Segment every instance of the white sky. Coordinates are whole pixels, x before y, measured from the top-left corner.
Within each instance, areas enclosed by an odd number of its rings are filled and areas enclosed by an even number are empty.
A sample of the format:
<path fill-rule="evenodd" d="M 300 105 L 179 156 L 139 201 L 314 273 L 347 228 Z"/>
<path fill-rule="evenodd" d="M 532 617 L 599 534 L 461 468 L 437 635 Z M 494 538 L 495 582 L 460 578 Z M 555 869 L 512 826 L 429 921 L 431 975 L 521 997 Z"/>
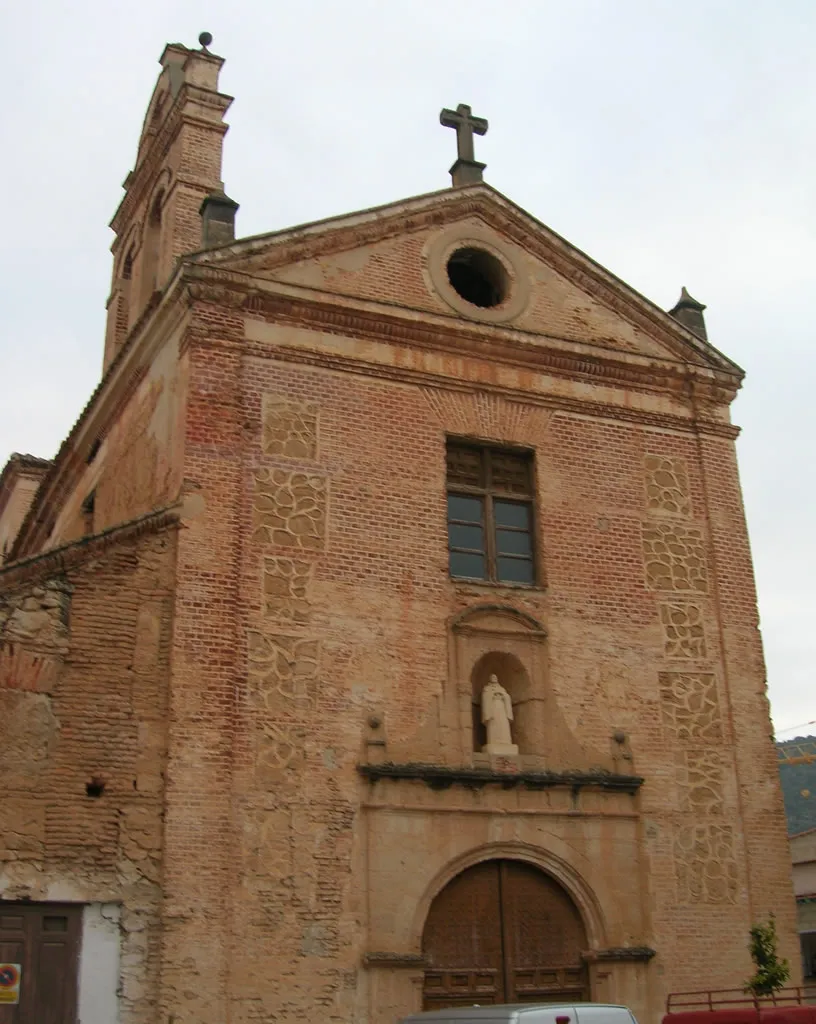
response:
<path fill-rule="evenodd" d="M 815 420 L 811 395 L 816 365 L 810 321 L 814 296 L 816 185 L 816 4 L 811 0 L 542 0 L 305 0 L 285 5 L 262 0 L 145 0 L 126 8 L 106 0 L 33 0 L 1 18 L 7 100 L 0 165 L 6 242 L 0 251 L 0 465 L 12 450 L 52 457 L 99 378 L 110 267 L 108 222 L 118 204 L 166 41 L 195 45 L 200 30 L 213 32 L 212 50 L 227 58 L 220 87 L 234 96 L 223 172 L 228 193 L 241 203 L 237 232 L 245 236 L 446 187 L 455 134 L 438 125 L 439 108 L 465 102 L 490 121 L 489 134 L 477 142 L 477 157 L 487 162 L 486 180 L 664 308 L 672 306 L 683 284 L 705 304 L 710 341 L 748 371 L 733 417 L 745 429 L 738 446 L 756 569 L 774 719 L 781 738 L 813 730 L 787 728 L 816 718 L 810 663 L 816 661 L 816 537 L 810 535 L 815 483 L 805 471 Z"/>

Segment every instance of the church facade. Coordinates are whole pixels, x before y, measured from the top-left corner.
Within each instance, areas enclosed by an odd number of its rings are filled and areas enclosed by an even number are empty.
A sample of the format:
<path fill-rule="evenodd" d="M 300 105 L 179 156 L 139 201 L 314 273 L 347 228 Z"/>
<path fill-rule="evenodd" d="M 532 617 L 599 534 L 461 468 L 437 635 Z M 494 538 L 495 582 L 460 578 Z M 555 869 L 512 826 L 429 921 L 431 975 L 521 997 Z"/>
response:
<path fill-rule="evenodd" d="M 748 927 L 773 911 L 788 959 L 798 965 L 790 864 L 769 717 L 753 578 L 729 410 L 743 373 L 706 340 L 702 306 L 685 293 L 670 314 L 659 309 L 485 183 L 471 141 L 488 126 L 463 106 L 442 115 L 460 138 L 451 189 L 244 240 L 234 238 L 235 206 L 219 181 L 228 97 L 217 91 L 221 59 L 203 47 L 168 46 L 114 227 L 113 270 L 102 380 L 52 463 L 15 455 L 0 478 L 0 732 L 6 798 L 0 805 L 0 950 L 23 970 L 18 1024 L 40 1021 L 58 1003 L 66 1023 L 209 1024 L 310 1020 L 390 1024 L 409 1011 L 459 1004 L 583 998 L 629 1004 L 643 1024 L 658 1021 L 669 991 L 742 986 L 749 973 Z"/>

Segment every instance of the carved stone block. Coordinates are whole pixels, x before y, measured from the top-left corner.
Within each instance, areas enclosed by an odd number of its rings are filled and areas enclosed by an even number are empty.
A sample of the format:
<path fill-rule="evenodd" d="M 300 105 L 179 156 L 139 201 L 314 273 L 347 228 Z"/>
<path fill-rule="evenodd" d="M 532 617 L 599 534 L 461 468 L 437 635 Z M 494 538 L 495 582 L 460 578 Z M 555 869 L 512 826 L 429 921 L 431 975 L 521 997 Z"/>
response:
<path fill-rule="evenodd" d="M 708 591 L 708 572 L 704 537 L 700 528 L 672 522 L 644 523 L 642 537 L 647 581 L 650 588 L 660 591 L 695 591 L 703 593 Z"/>
<path fill-rule="evenodd" d="M 279 781 L 285 769 L 296 766 L 303 760 L 306 733 L 305 726 L 269 721 L 257 722 L 256 733 L 255 774 L 259 782 L 267 784 Z"/>
<path fill-rule="evenodd" d="M 324 548 L 326 529 L 327 481 L 322 476 L 277 468 L 261 468 L 254 475 L 253 540 L 262 543 L 308 550 L 319 550 Z"/>
<path fill-rule="evenodd" d="M 660 615 L 664 638 L 664 651 L 667 658 L 702 659 L 706 657 L 706 647 L 702 608 L 697 604 L 686 602 L 667 602 L 660 605 Z"/>
<path fill-rule="evenodd" d="M 647 506 L 650 510 L 685 516 L 689 516 L 691 512 L 688 475 L 685 460 L 680 457 L 671 458 L 663 456 L 648 454 L 644 458 L 645 481 Z"/>
<path fill-rule="evenodd" d="M 269 557 L 264 560 L 263 575 L 263 593 L 264 611 L 267 616 L 276 620 L 297 623 L 305 623 L 309 617 L 310 607 L 307 592 L 313 569 L 313 563 L 300 559 L 285 557 Z"/>
<path fill-rule="evenodd" d="M 722 728 L 715 675 L 706 673 L 691 673 L 665 672 L 659 674 L 663 723 L 665 728 L 675 735 L 678 740 L 685 742 L 716 741 L 722 739 Z"/>
<path fill-rule="evenodd" d="M 317 424 L 318 412 L 316 404 L 301 402 L 288 396 L 267 393 L 263 396 L 262 407 L 262 447 L 265 454 L 297 459 L 315 459 L 317 454 Z"/>
<path fill-rule="evenodd" d="M 681 903 L 736 903 L 738 887 L 738 874 L 732 827 L 721 825 L 695 825 L 681 828 L 675 836 L 675 858 L 678 886 L 678 898 Z"/>
<path fill-rule="evenodd" d="M 678 770 L 678 782 L 680 790 L 682 810 L 699 815 L 721 814 L 723 810 L 723 766 L 721 752 L 712 749 L 684 750 Z"/>
<path fill-rule="evenodd" d="M 252 630 L 248 635 L 248 674 L 252 698 L 259 709 L 279 714 L 305 713 L 313 707 L 318 680 L 319 662 L 319 641 L 299 637 L 278 635 L 270 636 Z"/>

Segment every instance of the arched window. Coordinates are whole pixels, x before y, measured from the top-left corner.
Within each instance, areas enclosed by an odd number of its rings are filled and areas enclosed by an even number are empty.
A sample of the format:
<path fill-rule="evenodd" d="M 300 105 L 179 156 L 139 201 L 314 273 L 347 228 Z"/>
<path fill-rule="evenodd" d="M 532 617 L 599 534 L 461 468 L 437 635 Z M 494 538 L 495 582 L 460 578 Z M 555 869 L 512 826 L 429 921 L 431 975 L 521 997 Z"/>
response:
<path fill-rule="evenodd" d="M 119 278 L 119 293 L 116 310 L 115 336 L 117 345 L 121 345 L 127 335 L 130 324 L 132 298 L 131 293 L 131 281 L 133 269 L 134 251 L 132 243 L 122 263 Z"/>
<path fill-rule="evenodd" d="M 142 305 L 146 305 L 158 287 L 162 220 L 162 210 L 165 192 L 161 191 L 154 197 L 147 219 L 145 230 L 143 248 L 142 277 Z"/>

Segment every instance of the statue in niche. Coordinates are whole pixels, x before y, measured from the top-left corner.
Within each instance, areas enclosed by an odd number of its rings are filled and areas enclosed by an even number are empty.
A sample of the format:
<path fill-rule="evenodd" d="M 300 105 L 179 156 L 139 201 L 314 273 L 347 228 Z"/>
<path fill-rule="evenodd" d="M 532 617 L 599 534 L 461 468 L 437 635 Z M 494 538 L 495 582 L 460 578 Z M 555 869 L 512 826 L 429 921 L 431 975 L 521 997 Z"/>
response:
<path fill-rule="evenodd" d="M 481 716 L 487 732 L 487 742 L 483 749 L 484 753 L 497 756 L 509 756 L 518 754 L 518 746 L 512 742 L 510 724 L 514 717 L 510 695 L 499 682 L 497 676 L 493 674 L 483 689 L 481 696 Z"/>

